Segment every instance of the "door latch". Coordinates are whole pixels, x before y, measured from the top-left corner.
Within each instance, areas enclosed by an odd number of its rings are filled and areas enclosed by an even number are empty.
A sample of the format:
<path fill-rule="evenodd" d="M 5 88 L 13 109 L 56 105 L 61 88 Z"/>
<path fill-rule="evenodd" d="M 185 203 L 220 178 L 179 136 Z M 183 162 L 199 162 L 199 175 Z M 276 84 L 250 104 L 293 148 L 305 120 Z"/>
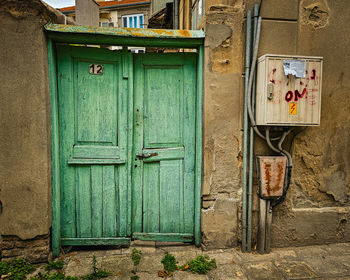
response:
<path fill-rule="evenodd" d="M 141 153 L 143 154 L 136 154 L 136 157 L 143 159 L 145 158 L 149 158 L 155 156 L 159 155 L 157 154 L 159 153 L 151 153 L 147 154 Z"/>

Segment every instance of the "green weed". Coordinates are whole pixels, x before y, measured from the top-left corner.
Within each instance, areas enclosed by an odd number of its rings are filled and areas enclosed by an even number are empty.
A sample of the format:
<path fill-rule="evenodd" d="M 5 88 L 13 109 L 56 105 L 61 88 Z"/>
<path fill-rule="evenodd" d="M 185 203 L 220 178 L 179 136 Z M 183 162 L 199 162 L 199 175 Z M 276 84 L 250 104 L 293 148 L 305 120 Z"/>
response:
<path fill-rule="evenodd" d="M 65 276 L 63 273 L 56 272 L 52 274 L 48 273 L 43 274 L 39 273 L 35 276 L 30 278 L 30 280 L 78 280 L 78 277 Z"/>
<path fill-rule="evenodd" d="M 101 278 L 105 278 L 109 276 L 111 273 L 98 268 L 96 264 L 96 258 L 97 257 L 93 256 L 92 264 L 93 268 L 93 272 L 94 273 L 83 276 L 82 277 L 83 280 L 96 280 Z"/>
<path fill-rule="evenodd" d="M 63 260 L 59 260 L 55 261 L 49 261 L 49 263 L 45 265 L 45 270 L 49 271 L 55 269 L 62 269 L 64 264 Z"/>
<path fill-rule="evenodd" d="M 4 262 L 0 262 L 0 277 L 1 279 L 10 280 L 22 280 L 26 279 L 26 275 L 34 271 L 35 270 L 34 266 L 25 260 L 23 259 L 17 259 L 12 261 Z"/>
<path fill-rule="evenodd" d="M 166 254 L 164 258 L 163 258 L 161 262 L 162 262 L 165 271 L 166 271 L 171 274 L 173 272 L 178 269 L 176 260 L 174 256 L 170 254 Z"/>
<path fill-rule="evenodd" d="M 141 250 L 136 250 L 138 249 L 134 248 L 132 250 L 132 258 L 134 265 L 135 266 L 136 266 L 140 263 L 141 257 L 141 252 L 142 254 Z"/>
<path fill-rule="evenodd" d="M 206 274 L 212 269 L 216 268 L 216 261 L 213 257 L 213 259 L 210 259 L 208 255 L 199 255 L 194 259 L 190 260 L 189 262 L 179 268 L 183 270 L 189 269 L 192 273 L 201 274 Z"/>

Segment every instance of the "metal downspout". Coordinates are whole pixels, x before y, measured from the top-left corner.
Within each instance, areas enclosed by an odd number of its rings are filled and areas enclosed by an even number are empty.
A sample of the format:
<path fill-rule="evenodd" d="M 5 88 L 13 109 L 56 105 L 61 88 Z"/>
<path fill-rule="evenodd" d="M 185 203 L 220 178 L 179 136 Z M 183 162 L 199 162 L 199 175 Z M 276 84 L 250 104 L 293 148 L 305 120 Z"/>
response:
<path fill-rule="evenodd" d="M 247 13 L 247 20 L 246 49 L 245 74 L 245 92 L 244 112 L 243 135 L 243 176 L 242 199 L 242 252 L 246 252 L 247 248 L 247 243 L 246 245 L 247 239 L 247 170 L 248 148 L 248 88 L 250 65 L 250 53 L 251 31 L 251 12 L 250 9 Z"/>
<path fill-rule="evenodd" d="M 252 246 L 251 247 L 252 241 L 252 198 L 253 192 L 252 194 L 253 184 L 253 170 L 254 140 L 254 131 L 251 126 L 249 130 L 250 131 L 249 148 L 249 156 L 248 189 L 248 218 L 247 241 L 247 252 L 251 252 Z M 259 4 L 254 4 L 254 20 L 253 41 L 253 45 L 255 45 L 259 12 Z M 252 110 L 254 114 L 255 99 L 256 91 L 256 82 L 255 84 L 256 76 L 256 71 L 255 71 L 249 75 L 254 75 L 252 97 Z"/>

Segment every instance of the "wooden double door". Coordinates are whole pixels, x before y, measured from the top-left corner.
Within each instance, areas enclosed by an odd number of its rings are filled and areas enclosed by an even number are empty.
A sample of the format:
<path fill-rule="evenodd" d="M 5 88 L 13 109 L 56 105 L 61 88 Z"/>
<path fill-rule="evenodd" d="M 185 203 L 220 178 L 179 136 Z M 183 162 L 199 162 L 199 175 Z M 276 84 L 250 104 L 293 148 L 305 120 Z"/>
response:
<path fill-rule="evenodd" d="M 128 243 L 131 238 L 146 240 L 175 241 L 193 241 L 194 232 L 196 119 L 196 54 L 186 53 L 158 54 L 133 54 L 129 52 L 85 47 L 57 46 L 57 54 L 60 175 L 60 233 L 62 245 L 111 245 Z"/>

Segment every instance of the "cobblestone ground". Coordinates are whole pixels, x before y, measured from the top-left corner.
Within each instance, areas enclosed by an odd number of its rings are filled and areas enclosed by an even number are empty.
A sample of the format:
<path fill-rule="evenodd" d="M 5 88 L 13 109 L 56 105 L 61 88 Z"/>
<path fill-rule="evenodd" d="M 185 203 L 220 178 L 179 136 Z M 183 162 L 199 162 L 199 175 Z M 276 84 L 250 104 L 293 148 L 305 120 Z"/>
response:
<path fill-rule="evenodd" d="M 92 257 L 96 256 L 97 266 L 113 273 L 106 279 L 130 279 L 133 263 L 131 259 L 131 251 L 133 247 L 142 251 L 142 257 L 137 269 L 137 274 L 141 280 L 159 279 L 157 272 L 163 269 L 161 261 L 166 253 L 173 254 L 180 265 L 200 254 L 206 254 L 216 259 L 217 267 L 206 275 L 198 275 L 185 271 L 176 271 L 171 279 L 192 280 L 225 279 L 229 280 L 240 279 L 350 279 L 350 243 L 345 243 L 328 245 L 274 249 L 270 254 L 262 255 L 255 253 L 241 253 L 239 248 L 222 250 L 204 251 L 193 246 L 174 246 L 149 242 L 133 242 L 130 248 L 99 250 L 88 250 L 73 251 L 61 257 L 65 260 L 64 270 L 66 275 L 81 276 L 92 272 Z"/>

